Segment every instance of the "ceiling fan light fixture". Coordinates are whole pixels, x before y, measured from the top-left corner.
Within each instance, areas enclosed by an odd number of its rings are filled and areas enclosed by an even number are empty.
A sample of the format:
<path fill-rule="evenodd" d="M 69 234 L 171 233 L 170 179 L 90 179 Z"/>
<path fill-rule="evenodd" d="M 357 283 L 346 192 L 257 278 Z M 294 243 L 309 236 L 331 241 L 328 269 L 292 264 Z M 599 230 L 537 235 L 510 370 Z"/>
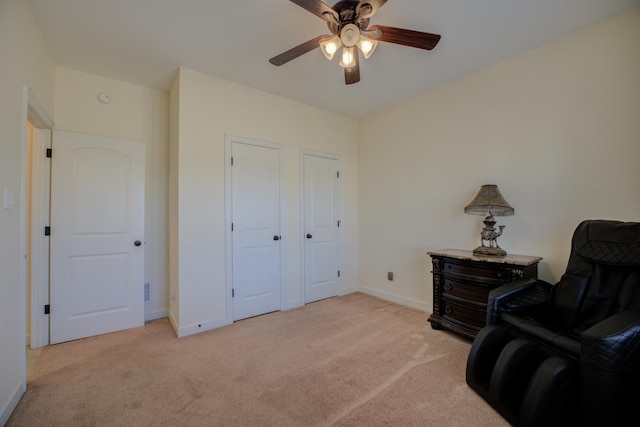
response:
<path fill-rule="evenodd" d="M 343 45 L 347 47 L 351 47 L 355 45 L 360 37 L 361 32 L 357 25 L 352 23 L 348 23 L 350 24 L 345 25 L 340 32 L 340 38 Z"/>
<path fill-rule="evenodd" d="M 360 81 L 360 51 L 365 59 L 370 58 L 377 46 L 378 42 L 384 42 L 427 50 L 431 50 L 438 44 L 441 35 L 381 25 L 375 25 L 369 29 L 370 19 L 388 0 L 336 0 L 332 7 L 325 3 L 326 0 L 290 0 L 294 3 L 326 21 L 330 34 L 319 35 L 268 60 L 272 65 L 279 66 L 315 49 L 320 48 L 326 58 L 330 60 L 342 49 L 339 65 L 344 68 L 345 84 L 350 85 Z"/>
<path fill-rule="evenodd" d="M 351 68 L 356 65 L 355 56 L 357 54 L 357 50 L 354 49 L 354 47 L 347 47 L 345 46 L 342 51 L 342 56 L 339 65 L 344 68 Z"/>
<path fill-rule="evenodd" d="M 329 37 L 325 39 L 319 43 L 321 50 L 324 55 L 328 60 L 332 60 L 332 59 L 336 53 L 340 48 L 342 44 L 339 36 L 335 35 L 336 36 Z"/>
<path fill-rule="evenodd" d="M 357 43 L 358 47 L 362 53 L 365 59 L 369 58 L 379 43 L 375 40 L 372 40 L 362 35 L 361 35 Z"/>

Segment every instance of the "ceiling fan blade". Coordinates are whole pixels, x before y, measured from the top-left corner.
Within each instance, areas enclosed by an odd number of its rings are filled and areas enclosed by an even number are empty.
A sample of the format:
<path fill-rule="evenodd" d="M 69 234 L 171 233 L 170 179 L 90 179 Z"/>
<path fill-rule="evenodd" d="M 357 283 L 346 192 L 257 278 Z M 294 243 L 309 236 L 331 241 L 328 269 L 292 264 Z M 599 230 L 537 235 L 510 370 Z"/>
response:
<path fill-rule="evenodd" d="M 348 85 L 356 83 L 360 81 L 359 57 L 356 51 L 356 55 L 354 55 L 355 66 L 349 68 L 345 68 L 345 84 Z"/>
<path fill-rule="evenodd" d="M 356 6 L 356 13 L 359 17 L 364 18 L 369 18 L 375 14 L 381 6 L 382 7 L 388 0 L 363 0 Z M 363 11 L 363 6 L 365 8 Z M 370 11 L 368 10 L 370 7 Z"/>
<path fill-rule="evenodd" d="M 440 35 L 404 29 L 385 26 L 377 25 L 372 27 L 368 30 L 375 31 L 379 30 L 383 33 L 380 36 L 375 38 L 376 40 L 391 43 L 428 50 L 433 49 L 438 43 L 441 37 Z"/>
<path fill-rule="evenodd" d="M 280 66 L 298 57 L 319 47 L 319 42 L 324 38 L 328 36 L 324 35 L 320 35 L 297 46 L 274 57 L 268 60 L 274 65 Z"/>
<path fill-rule="evenodd" d="M 290 0 L 296 4 L 319 17 L 324 20 L 331 23 L 339 23 L 339 17 L 337 13 L 327 4 L 320 0 Z"/>

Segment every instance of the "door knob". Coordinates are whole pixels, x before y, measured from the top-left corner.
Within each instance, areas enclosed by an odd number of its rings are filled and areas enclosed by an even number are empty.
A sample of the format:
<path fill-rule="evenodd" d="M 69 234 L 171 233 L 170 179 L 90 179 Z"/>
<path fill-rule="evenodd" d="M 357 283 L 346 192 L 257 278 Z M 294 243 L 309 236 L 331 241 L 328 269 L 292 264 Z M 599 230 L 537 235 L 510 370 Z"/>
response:
<path fill-rule="evenodd" d="M 312 237 L 312 235 L 311 234 L 307 234 L 306 237 L 307 239 L 311 239 Z"/>
<path fill-rule="evenodd" d="M 141 246 L 142 242 L 140 240 L 136 240 L 134 243 L 135 246 L 137 247 Z"/>
<path fill-rule="evenodd" d="M 274 241 L 277 241 L 281 239 L 281 236 L 277 235 L 276 234 L 273 238 Z"/>

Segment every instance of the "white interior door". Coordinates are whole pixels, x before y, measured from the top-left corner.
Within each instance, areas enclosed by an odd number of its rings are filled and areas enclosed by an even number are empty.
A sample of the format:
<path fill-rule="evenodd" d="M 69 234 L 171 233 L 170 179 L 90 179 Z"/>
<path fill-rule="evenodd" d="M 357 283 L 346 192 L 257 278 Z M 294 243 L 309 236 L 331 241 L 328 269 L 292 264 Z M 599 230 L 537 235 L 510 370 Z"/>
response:
<path fill-rule="evenodd" d="M 339 260 L 340 194 L 338 160 L 309 154 L 303 154 L 304 182 L 304 263 L 305 303 L 340 295 Z"/>
<path fill-rule="evenodd" d="M 145 147 L 142 143 L 110 139 L 54 130 L 51 186 L 51 239 L 50 340 L 52 344 L 143 325 L 144 321 L 144 203 Z"/>
<path fill-rule="evenodd" d="M 281 185 L 280 170 L 280 149 L 239 142 L 232 142 L 232 169 L 231 173 L 232 209 L 232 272 L 233 320 L 237 320 L 279 310 L 281 309 L 281 274 L 280 189 Z"/>

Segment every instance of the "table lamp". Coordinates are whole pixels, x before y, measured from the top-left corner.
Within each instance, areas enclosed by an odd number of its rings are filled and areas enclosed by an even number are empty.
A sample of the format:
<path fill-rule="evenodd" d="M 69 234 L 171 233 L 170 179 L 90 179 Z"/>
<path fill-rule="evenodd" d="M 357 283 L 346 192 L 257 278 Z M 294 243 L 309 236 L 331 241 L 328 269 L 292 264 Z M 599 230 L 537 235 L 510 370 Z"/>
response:
<path fill-rule="evenodd" d="M 503 225 L 498 226 L 499 230 L 494 229 L 496 221 L 493 215 L 500 216 L 509 216 L 514 215 L 514 209 L 507 203 L 496 185 L 482 185 L 479 191 L 473 200 L 464 208 L 464 212 L 468 214 L 481 215 L 487 215 L 483 222 L 485 226 L 481 232 L 481 245 L 472 251 L 474 255 L 487 256 L 506 256 L 506 251 L 499 247 L 497 243 L 497 239 L 502 233 L 505 226 Z M 485 247 L 485 241 L 489 243 Z"/>

